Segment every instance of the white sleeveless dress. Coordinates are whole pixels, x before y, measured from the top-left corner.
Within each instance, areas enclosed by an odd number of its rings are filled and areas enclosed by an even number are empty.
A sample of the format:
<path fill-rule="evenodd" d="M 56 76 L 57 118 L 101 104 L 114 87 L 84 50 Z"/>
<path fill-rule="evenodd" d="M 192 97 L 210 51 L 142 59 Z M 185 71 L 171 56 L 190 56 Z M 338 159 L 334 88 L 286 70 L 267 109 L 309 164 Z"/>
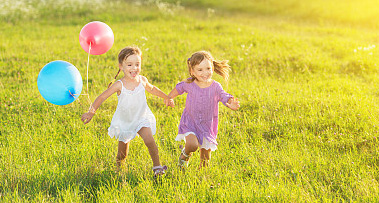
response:
<path fill-rule="evenodd" d="M 122 86 L 121 94 L 118 97 L 118 104 L 110 125 L 108 129 L 108 135 L 112 138 L 114 137 L 120 141 L 127 143 L 133 139 L 137 136 L 137 132 L 143 127 L 147 127 L 151 128 L 153 136 L 156 132 L 156 120 L 153 114 L 149 108 L 147 104 L 144 86 L 142 84 L 142 80 L 139 84 L 134 90 L 129 90 L 125 88 L 121 80 L 118 81 L 121 82 Z"/>

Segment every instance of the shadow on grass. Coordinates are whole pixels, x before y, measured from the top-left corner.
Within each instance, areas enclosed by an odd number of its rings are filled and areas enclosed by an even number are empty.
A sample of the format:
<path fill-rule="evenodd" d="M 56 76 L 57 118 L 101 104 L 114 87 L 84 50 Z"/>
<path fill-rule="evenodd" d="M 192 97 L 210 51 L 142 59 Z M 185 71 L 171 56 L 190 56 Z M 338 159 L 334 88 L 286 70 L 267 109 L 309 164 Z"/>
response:
<path fill-rule="evenodd" d="M 280 124 L 280 125 L 271 126 L 269 130 L 265 131 L 262 135 L 262 136 L 266 141 L 270 142 L 277 139 L 277 138 L 281 138 L 285 137 L 286 131 L 286 127 Z"/>
<path fill-rule="evenodd" d="M 48 197 L 51 197 L 53 201 L 64 201 L 64 191 L 67 190 L 77 189 L 82 200 L 86 202 L 97 202 L 101 188 L 113 187 L 120 188 L 127 184 L 132 187 L 136 187 L 141 182 L 141 178 L 134 174 L 129 172 L 116 172 L 112 170 L 106 170 L 98 172 L 94 172 L 89 169 L 87 171 L 83 171 L 72 173 L 42 174 L 37 176 L 21 177 L 9 177 L 11 178 L 4 177 L 0 186 L 0 190 L 3 195 L 7 195 L 7 193 L 12 196 L 15 194 L 24 200 L 33 201 L 35 197 L 41 194 Z"/>

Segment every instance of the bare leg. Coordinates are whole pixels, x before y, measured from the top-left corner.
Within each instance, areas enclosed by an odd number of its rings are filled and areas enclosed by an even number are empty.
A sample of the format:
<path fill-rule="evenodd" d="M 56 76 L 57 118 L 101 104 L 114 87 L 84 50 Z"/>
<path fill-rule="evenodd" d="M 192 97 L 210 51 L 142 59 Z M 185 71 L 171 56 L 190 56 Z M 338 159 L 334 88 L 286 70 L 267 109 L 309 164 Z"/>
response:
<path fill-rule="evenodd" d="M 118 151 L 116 159 L 116 163 L 118 168 L 120 168 L 123 161 L 124 161 L 128 154 L 129 150 L 129 146 L 130 142 L 126 143 L 125 143 L 121 141 L 119 141 L 118 146 Z"/>
<path fill-rule="evenodd" d="M 149 153 L 153 162 L 153 166 L 160 166 L 159 156 L 158 152 L 158 148 L 153 137 L 152 133 L 151 128 L 143 127 L 138 133 L 141 137 L 143 140 L 149 151 Z"/>
<path fill-rule="evenodd" d="M 201 148 L 200 151 L 200 164 L 199 168 L 201 169 L 203 167 L 208 167 L 210 158 L 211 156 L 211 149 L 205 150 L 207 149 Z"/>
<path fill-rule="evenodd" d="M 186 141 L 185 148 L 185 153 L 190 156 L 191 156 L 193 151 L 194 152 L 197 150 L 198 146 L 198 141 L 197 137 L 193 134 L 189 134 L 189 135 L 185 137 Z M 182 154 L 180 158 L 180 159 L 188 161 L 189 157 L 188 158 L 186 157 Z"/>

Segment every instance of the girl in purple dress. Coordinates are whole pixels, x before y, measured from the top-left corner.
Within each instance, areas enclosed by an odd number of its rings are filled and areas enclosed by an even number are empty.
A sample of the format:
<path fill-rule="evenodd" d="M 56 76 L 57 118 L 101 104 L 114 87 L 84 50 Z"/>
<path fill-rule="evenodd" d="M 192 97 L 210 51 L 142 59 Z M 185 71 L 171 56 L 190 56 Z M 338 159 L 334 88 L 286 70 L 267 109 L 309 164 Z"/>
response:
<path fill-rule="evenodd" d="M 217 149 L 218 116 L 218 102 L 221 102 L 230 109 L 235 110 L 239 109 L 239 101 L 231 95 L 225 92 L 220 84 L 212 79 L 213 72 L 215 72 L 223 77 L 227 82 L 229 75 L 230 67 L 226 61 L 218 61 L 214 60 L 210 53 L 205 51 L 200 51 L 194 53 L 187 61 L 188 70 L 191 77 L 185 81 L 178 83 L 168 96 L 172 98 L 187 92 L 186 103 L 179 126 L 179 131 L 175 141 L 185 140 L 185 145 L 179 157 L 178 163 L 183 169 L 188 165 L 188 161 L 192 153 L 200 148 L 200 168 L 207 166 L 209 161 L 211 152 Z"/>

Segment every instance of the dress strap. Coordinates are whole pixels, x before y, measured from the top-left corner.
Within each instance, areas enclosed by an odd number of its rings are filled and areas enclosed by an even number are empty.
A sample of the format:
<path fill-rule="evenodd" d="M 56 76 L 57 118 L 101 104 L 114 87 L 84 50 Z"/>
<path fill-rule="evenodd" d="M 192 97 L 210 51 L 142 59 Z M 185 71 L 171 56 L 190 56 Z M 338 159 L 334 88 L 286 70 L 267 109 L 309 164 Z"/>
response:
<path fill-rule="evenodd" d="M 144 86 L 142 82 L 142 77 L 143 76 L 139 75 L 140 81 L 138 86 L 140 86 L 141 85 L 144 89 Z"/>
<path fill-rule="evenodd" d="M 124 87 L 123 82 L 121 80 L 117 80 L 121 82 L 122 86 L 123 87 Z"/>

